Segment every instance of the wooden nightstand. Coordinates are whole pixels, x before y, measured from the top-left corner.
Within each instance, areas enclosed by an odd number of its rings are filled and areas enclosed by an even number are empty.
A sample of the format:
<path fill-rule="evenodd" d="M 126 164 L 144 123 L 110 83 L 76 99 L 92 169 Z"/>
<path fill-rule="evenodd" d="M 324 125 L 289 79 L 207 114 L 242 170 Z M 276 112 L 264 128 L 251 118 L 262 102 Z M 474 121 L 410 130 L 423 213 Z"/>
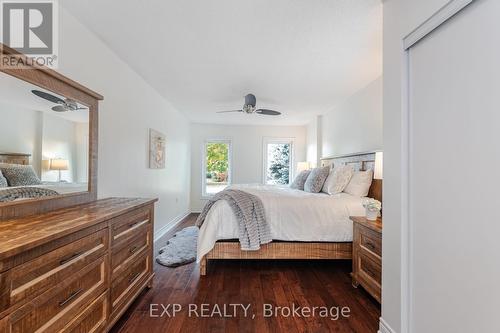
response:
<path fill-rule="evenodd" d="M 381 283 L 382 261 L 382 219 L 380 218 L 376 221 L 369 221 L 364 217 L 356 216 L 350 218 L 353 222 L 354 233 L 353 244 L 353 264 L 352 285 L 356 288 L 360 285 L 380 303 L 381 299 Z"/>

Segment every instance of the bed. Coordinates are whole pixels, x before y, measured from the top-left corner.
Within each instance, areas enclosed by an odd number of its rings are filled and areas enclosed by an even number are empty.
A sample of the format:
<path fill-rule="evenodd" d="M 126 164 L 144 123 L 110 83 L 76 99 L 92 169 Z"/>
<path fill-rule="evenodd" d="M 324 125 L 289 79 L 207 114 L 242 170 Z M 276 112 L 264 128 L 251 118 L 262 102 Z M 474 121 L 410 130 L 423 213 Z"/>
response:
<path fill-rule="evenodd" d="M 324 193 L 315 194 L 283 187 L 260 185 L 237 185 L 233 188 L 241 189 L 258 196 L 265 203 L 266 213 L 266 218 L 270 226 L 273 239 L 271 243 L 263 245 L 256 251 L 242 251 L 237 240 L 238 226 L 236 219 L 229 206 L 225 201 L 217 201 L 208 214 L 205 222 L 200 229 L 198 240 L 198 255 L 197 259 L 200 264 L 200 275 L 206 275 L 208 261 L 214 259 L 226 259 L 230 260 L 245 259 L 352 259 L 352 223 L 348 216 L 364 215 L 361 198 L 344 193 L 340 193 L 332 196 Z M 367 152 L 321 159 L 321 166 L 335 166 L 349 164 L 356 170 L 364 170 L 373 169 L 375 161 L 375 152 Z M 380 200 L 382 196 L 382 181 L 373 179 L 368 196 Z"/>
<path fill-rule="evenodd" d="M 30 188 L 37 189 L 41 189 L 40 193 L 34 193 L 33 199 L 39 196 L 62 195 L 78 192 L 84 192 L 88 191 L 88 183 L 54 182 L 41 181 L 41 184 L 34 185 L 12 186 L 0 187 L 0 197 L 8 197 L 15 196 L 15 194 L 10 195 L 5 193 L 15 193 L 15 190 L 21 190 L 26 189 L 28 192 Z M 30 165 L 30 154 L 18 153 L 2 153 L 0 155 L 0 163 L 12 165 L 17 165 L 26 166 Z M 31 199 L 28 197 L 23 197 L 20 194 L 20 198 L 13 200 L 15 201 Z M 7 202 L 1 200 L 0 198 L 0 202 Z M 35 179 L 39 182 L 39 178 Z M 11 199 L 7 199 L 9 202 Z"/>

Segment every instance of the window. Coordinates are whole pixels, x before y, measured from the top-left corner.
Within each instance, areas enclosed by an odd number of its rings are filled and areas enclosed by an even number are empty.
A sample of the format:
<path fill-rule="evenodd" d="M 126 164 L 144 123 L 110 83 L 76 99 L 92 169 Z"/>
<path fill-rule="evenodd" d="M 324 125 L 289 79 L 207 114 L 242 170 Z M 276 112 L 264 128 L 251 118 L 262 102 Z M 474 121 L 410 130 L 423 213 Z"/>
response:
<path fill-rule="evenodd" d="M 290 183 L 293 173 L 293 139 L 281 138 L 282 139 L 272 138 L 264 139 L 264 159 L 264 184 L 287 185 Z"/>
<path fill-rule="evenodd" d="M 221 191 L 229 185 L 231 184 L 231 141 L 227 140 L 207 140 L 204 145 L 202 184 L 202 194 L 205 198 Z"/>

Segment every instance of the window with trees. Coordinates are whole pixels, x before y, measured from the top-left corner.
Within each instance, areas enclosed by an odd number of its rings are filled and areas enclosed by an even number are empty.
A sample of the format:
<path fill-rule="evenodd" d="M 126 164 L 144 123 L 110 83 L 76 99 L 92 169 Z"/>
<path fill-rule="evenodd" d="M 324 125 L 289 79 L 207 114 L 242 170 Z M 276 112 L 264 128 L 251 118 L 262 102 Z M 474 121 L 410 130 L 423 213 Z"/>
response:
<path fill-rule="evenodd" d="M 221 191 L 229 185 L 231 184 L 231 142 L 228 140 L 211 140 L 205 142 L 204 148 L 203 167 L 203 185 L 202 187 L 203 191 L 202 196 L 210 196 Z"/>
<path fill-rule="evenodd" d="M 292 179 L 293 167 L 293 139 L 273 139 L 264 139 L 264 184 L 283 185 L 288 185 Z"/>

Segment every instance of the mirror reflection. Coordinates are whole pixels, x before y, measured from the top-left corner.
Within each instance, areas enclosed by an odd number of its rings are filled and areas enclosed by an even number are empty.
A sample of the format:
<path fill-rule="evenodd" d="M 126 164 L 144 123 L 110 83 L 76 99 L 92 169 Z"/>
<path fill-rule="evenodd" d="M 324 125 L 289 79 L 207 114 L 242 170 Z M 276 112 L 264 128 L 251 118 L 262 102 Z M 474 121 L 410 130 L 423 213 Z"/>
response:
<path fill-rule="evenodd" d="M 75 101 L 17 79 L 6 74 L 0 72 L 0 204 L 13 201 L 24 200 L 88 191 L 89 125 L 89 108 Z"/>

